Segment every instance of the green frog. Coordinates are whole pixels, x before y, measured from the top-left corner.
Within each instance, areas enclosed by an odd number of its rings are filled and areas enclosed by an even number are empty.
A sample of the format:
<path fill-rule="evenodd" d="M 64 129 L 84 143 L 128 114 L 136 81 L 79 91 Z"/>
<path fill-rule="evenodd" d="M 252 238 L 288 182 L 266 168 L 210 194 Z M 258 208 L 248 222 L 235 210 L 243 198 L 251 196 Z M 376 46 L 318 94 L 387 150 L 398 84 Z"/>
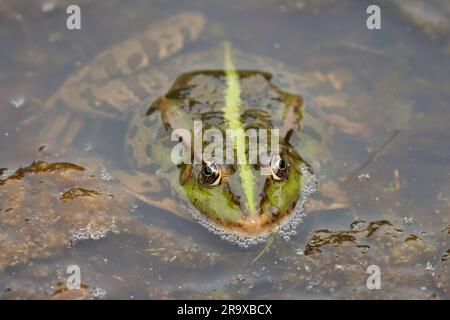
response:
<path fill-rule="evenodd" d="M 129 193 L 147 203 L 188 219 L 193 218 L 221 238 L 245 247 L 262 242 L 276 232 L 287 240 L 293 235 L 305 212 L 305 204 L 315 189 L 317 180 L 325 177 L 326 168 L 330 163 L 329 140 L 321 109 L 301 88 L 304 75 L 294 73 L 281 63 L 273 59 L 243 52 L 226 42 L 204 51 L 181 54 L 182 50 L 198 39 L 205 26 L 203 14 L 189 11 L 170 18 L 129 39 L 101 53 L 69 78 L 49 100 L 44 109 L 57 117 L 46 128 L 48 137 L 62 136 L 60 143 L 70 145 L 83 125 L 83 117 L 129 121 L 128 130 L 124 140 L 124 156 L 131 168 L 127 170 L 116 170 L 112 173 Z M 239 161 L 225 164 L 193 152 L 192 158 L 201 161 L 174 163 L 171 158 L 175 145 L 181 143 L 189 152 L 195 149 L 189 141 L 180 136 L 174 136 L 173 132 L 183 128 L 194 134 L 206 134 L 208 129 L 214 128 L 223 134 L 233 128 L 241 138 L 247 129 L 279 129 L 278 150 L 267 149 L 267 160 L 249 163 L 249 140 L 236 138 L 231 147 Z M 336 197 L 331 206 L 340 206 L 346 202 L 335 186 L 327 195 L 328 199 Z M 200 132 L 195 132 L 195 121 L 202 121 Z"/>
<path fill-rule="evenodd" d="M 398 74 L 395 64 L 386 64 L 387 81 L 378 81 L 372 86 L 367 86 L 367 79 L 336 57 L 334 50 L 318 52 L 309 63 L 309 72 L 297 72 L 273 59 L 241 51 L 235 45 L 223 43 L 199 50 L 200 35 L 205 31 L 205 19 L 201 13 L 190 12 L 179 14 L 157 23 L 100 54 L 73 73 L 37 114 L 38 118 L 29 117 L 24 123 L 38 119 L 43 125 L 41 142 L 47 146 L 38 156 L 49 162 L 37 162 L 12 174 L 0 168 L 0 235 L 0 270 L 20 263 L 25 265 L 22 275 L 30 270 L 41 278 L 53 274 L 42 267 L 42 260 L 63 252 L 66 246 L 85 239 L 95 240 L 107 236 L 118 250 L 146 256 L 146 263 L 137 263 L 134 282 L 125 279 L 135 293 L 136 284 L 147 283 L 142 275 L 142 264 L 146 270 L 175 270 L 185 284 L 187 271 L 204 275 L 208 269 L 216 280 L 217 270 L 224 270 L 227 262 L 241 272 L 241 262 L 255 251 L 213 249 L 214 242 L 202 241 L 189 231 L 144 223 L 132 213 L 129 197 L 135 198 L 183 218 L 197 220 L 214 233 L 235 244 L 250 246 L 278 233 L 289 239 L 304 213 L 319 209 L 349 206 L 333 165 L 344 167 L 334 147 L 340 138 L 332 135 L 337 131 L 365 141 L 378 129 L 393 127 L 391 121 L 408 118 L 397 113 L 404 102 L 379 118 L 372 112 L 370 123 L 364 122 L 367 112 L 361 112 L 358 105 L 364 105 L 363 110 L 385 103 Z M 404 257 L 419 257 L 413 252 L 426 252 L 427 261 L 433 259 L 432 248 L 422 245 L 425 241 L 400 237 L 393 253 L 384 254 L 384 247 L 378 246 L 380 236 L 386 236 L 386 245 L 393 244 L 387 231 L 397 235 L 397 227 L 386 225 L 369 239 L 374 223 L 368 222 L 366 231 L 357 220 L 351 231 L 336 232 L 321 230 L 314 232 L 304 252 L 293 250 L 301 241 L 275 248 L 279 268 L 271 271 L 274 286 L 287 288 L 286 298 L 299 297 L 290 293 L 306 282 L 319 280 L 318 287 L 331 292 L 343 278 L 343 291 L 350 282 L 356 286 L 366 283 L 365 272 L 360 260 L 374 258 L 365 249 L 368 240 L 376 255 L 389 262 L 392 256 L 410 264 Z M 184 127 L 195 137 L 195 122 L 202 120 L 201 135 L 214 126 L 222 133 L 228 129 L 280 129 L 280 149 L 268 163 L 225 163 L 212 159 L 174 164 L 171 157 L 175 146 L 188 147 L 187 141 L 173 134 Z M 95 155 L 95 150 L 76 153 L 72 148 L 81 129 L 91 131 L 89 124 L 99 124 L 116 129 L 118 122 L 129 128 L 114 144 L 128 164 L 127 168 L 115 169 L 104 154 Z M 255 280 L 245 274 L 235 279 L 240 283 L 218 290 L 248 297 L 249 288 L 266 287 L 266 273 Z M 368 174 L 365 165 L 355 178 L 368 189 L 346 188 L 354 193 L 372 195 L 385 188 L 385 184 L 371 186 L 374 174 Z M 166 281 L 164 277 L 150 286 L 160 298 L 162 285 L 178 293 L 193 289 Z M 86 272 L 93 261 L 90 256 L 82 271 L 88 285 L 96 285 L 99 272 Z M 127 235 L 116 239 L 110 234 L 130 233 L 148 241 L 148 248 L 142 250 L 133 236 L 126 247 Z M 354 43 L 349 49 L 362 51 L 365 58 L 370 50 Z M 66 151 L 55 158 L 52 146 L 65 147 Z M 236 155 L 247 155 L 250 151 L 235 144 Z M 100 179 L 105 165 L 114 179 Z M 105 264 L 93 243 L 95 262 Z M 71 252 L 89 253 L 88 246 L 81 246 Z M 375 158 L 382 173 L 386 173 L 385 162 Z M 347 50 L 339 58 L 352 59 L 352 51 Z M 211 287 L 202 283 L 200 297 Z M 276 261 L 269 253 L 264 266 Z M 252 263 L 269 251 L 265 247 Z M 340 276 L 349 260 L 353 265 Z M 9 276 L 15 284 L 20 273 Z M 108 266 L 116 278 L 119 271 Z M 351 245 L 336 245 L 336 239 Z M 118 282 L 109 284 L 116 292 Z M 27 281 L 22 286 L 28 290 L 31 282 Z M 320 254 L 310 248 L 323 249 Z M 441 276 L 443 287 L 448 281 Z M 219 278 L 228 277 L 225 271 Z"/>
<path fill-rule="evenodd" d="M 158 178 L 157 185 L 165 184 L 171 188 L 182 201 L 185 208 L 197 220 L 215 234 L 244 246 L 263 241 L 271 233 L 278 231 L 286 238 L 290 236 L 303 215 L 304 203 L 315 187 L 315 178 L 312 168 L 290 142 L 292 134 L 298 134 L 303 116 L 303 101 L 302 96 L 281 90 L 273 81 L 273 74 L 256 69 L 234 69 L 233 63 L 242 53 L 233 53 L 228 43 L 208 53 L 212 59 L 224 62 L 225 69 L 198 69 L 180 75 L 166 94 L 156 100 L 132 118 L 125 142 L 125 153 L 134 168 L 145 175 Z M 241 138 L 248 129 L 267 129 L 280 128 L 279 151 L 271 155 L 270 163 L 263 164 L 259 158 L 253 163 L 249 163 L 249 143 L 235 141 L 234 150 L 237 156 L 233 163 L 225 164 L 224 159 L 212 160 L 196 154 L 191 157 L 200 159 L 195 163 L 190 159 L 177 165 L 170 160 L 174 147 L 173 138 L 178 139 L 172 132 L 180 128 L 188 128 L 194 136 L 196 120 L 200 122 L 203 137 L 211 127 L 217 129 L 224 137 L 229 129 L 235 129 Z M 142 181 L 142 190 L 154 189 L 152 178 Z M 192 141 L 180 137 L 189 152 L 194 149 Z M 243 154 L 244 161 L 238 162 L 239 153 Z M 225 146 L 219 150 L 226 154 Z M 155 198 L 154 194 L 147 194 L 151 198 Z M 305 139 L 312 139 L 305 134 Z"/>

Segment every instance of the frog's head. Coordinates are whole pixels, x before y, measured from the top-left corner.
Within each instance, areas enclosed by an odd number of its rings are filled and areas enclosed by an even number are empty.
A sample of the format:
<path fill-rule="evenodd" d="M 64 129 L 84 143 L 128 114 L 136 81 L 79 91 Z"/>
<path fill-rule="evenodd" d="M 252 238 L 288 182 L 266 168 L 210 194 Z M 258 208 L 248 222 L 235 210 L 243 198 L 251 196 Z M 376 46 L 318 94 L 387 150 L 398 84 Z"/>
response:
<path fill-rule="evenodd" d="M 207 161 L 201 164 L 184 164 L 180 166 L 180 182 L 186 196 L 199 213 L 200 220 L 214 231 L 220 230 L 226 234 L 247 238 L 263 236 L 275 231 L 295 214 L 295 210 L 310 176 L 304 172 L 309 168 L 294 149 L 288 145 L 283 145 L 280 149 L 280 153 L 272 156 L 269 166 L 265 167 L 259 165 L 219 164 L 214 161 Z M 243 175 L 252 175 L 243 180 Z"/>

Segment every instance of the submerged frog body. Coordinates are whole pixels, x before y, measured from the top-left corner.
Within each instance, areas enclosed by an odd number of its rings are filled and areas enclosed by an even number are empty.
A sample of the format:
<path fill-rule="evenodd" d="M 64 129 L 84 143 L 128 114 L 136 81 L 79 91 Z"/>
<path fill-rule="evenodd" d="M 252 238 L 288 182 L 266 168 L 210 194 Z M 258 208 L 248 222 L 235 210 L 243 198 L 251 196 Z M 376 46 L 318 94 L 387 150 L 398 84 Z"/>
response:
<path fill-rule="evenodd" d="M 230 113 L 228 96 L 229 88 L 229 76 L 225 70 L 203 70 L 186 73 L 179 76 L 169 91 L 162 97 L 154 101 L 145 115 L 135 117 L 131 124 L 127 139 L 126 152 L 136 168 L 150 175 L 165 176 L 178 196 L 188 203 L 187 207 L 194 217 L 210 230 L 226 239 L 245 245 L 264 240 L 267 235 L 279 229 L 286 238 L 292 234 L 303 213 L 303 206 L 308 195 L 314 190 L 315 179 L 311 168 L 289 142 L 291 134 L 300 128 L 303 103 L 301 96 L 283 91 L 272 83 L 272 74 L 254 70 L 236 70 L 235 74 L 240 93 L 240 101 Z M 202 137 L 209 129 L 217 129 L 223 137 L 237 119 L 242 134 L 249 129 L 267 129 L 280 128 L 281 133 L 278 153 L 272 155 L 272 161 L 269 166 L 262 164 L 260 158 L 253 164 L 248 163 L 249 143 L 245 143 L 245 163 L 237 163 L 237 156 L 233 164 L 218 163 L 204 159 L 198 163 L 182 163 L 177 167 L 170 158 L 174 143 L 170 143 L 171 131 L 185 127 L 194 133 L 194 121 L 202 121 Z M 158 165 L 154 162 L 163 154 L 167 159 Z M 152 138 L 163 143 L 153 145 Z M 269 174 L 262 174 L 265 168 L 270 170 Z M 188 147 L 193 149 L 191 142 L 187 141 Z M 221 152 L 226 153 L 224 143 Z M 143 187 L 150 184 L 145 180 Z M 269 154 L 271 144 L 267 144 Z"/>
<path fill-rule="evenodd" d="M 142 201 L 188 219 L 192 217 L 223 238 L 244 246 L 261 242 L 274 232 L 279 232 L 285 238 L 290 238 L 303 215 L 305 202 L 314 189 L 317 175 L 324 178 L 322 169 L 329 161 L 327 130 L 320 111 L 307 96 L 300 94 L 301 84 L 305 77 L 289 71 L 287 67 L 273 59 L 242 52 L 226 42 L 207 50 L 181 55 L 180 52 L 186 44 L 196 40 L 204 27 L 204 17 L 198 13 L 184 13 L 168 19 L 138 35 L 101 53 L 76 73 L 68 78 L 62 87 L 49 100 L 42 114 L 44 119 L 58 107 L 60 111 L 44 131 L 48 137 L 59 136 L 64 127 L 60 143 L 71 144 L 82 127 L 84 116 L 129 121 L 124 147 L 125 158 L 132 167 L 128 170 L 113 170 L 113 174 L 127 191 Z M 170 140 L 172 131 L 181 128 L 192 131 L 196 120 L 201 120 L 203 124 L 202 134 L 212 126 L 224 134 L 228 129 L 280 129 L 279 152 L 272 152 L 270 142 L 267 150 L 272 156 L 270 163 L 234 163 L 225 165 L 204 159 L 198 164 L 185 163 L 178 165 L 171 161 L 171 153 L 176 142 Z M 249 153 L 248 147 L 237 142 L 233 148 L 238 158 Z M 211 184 L 207 175 L 218 176 Z M 269 169 L 269 175 L 261 175 L 262 169 Z M 332 205 L 341 205 L 340 199 Z"/>

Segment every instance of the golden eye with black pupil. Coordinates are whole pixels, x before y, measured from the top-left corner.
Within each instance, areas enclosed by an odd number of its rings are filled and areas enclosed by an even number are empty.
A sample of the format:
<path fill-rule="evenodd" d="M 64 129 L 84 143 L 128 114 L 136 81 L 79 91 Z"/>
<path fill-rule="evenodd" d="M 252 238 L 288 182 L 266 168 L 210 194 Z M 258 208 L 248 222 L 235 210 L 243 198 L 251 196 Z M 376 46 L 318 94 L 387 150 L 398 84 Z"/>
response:
<path fill-rule="evenodd" d="M 287 177 L 288 170 L 287 169 L 288 167 L 286 161 L 283 159 L 278 155 L 273 155 L 271 161 L 271 170 L 272 178 L 277 181 L 281 180 Z"/>
<path fill-rule="evenodd" d="M 201 174 L 201 179 L 204 185 L 209 186 L 211 187 L 216 186 L 221 182 L 222 176 L 222 171 L 215 161 L 206 161 L 202 169 Z"/>

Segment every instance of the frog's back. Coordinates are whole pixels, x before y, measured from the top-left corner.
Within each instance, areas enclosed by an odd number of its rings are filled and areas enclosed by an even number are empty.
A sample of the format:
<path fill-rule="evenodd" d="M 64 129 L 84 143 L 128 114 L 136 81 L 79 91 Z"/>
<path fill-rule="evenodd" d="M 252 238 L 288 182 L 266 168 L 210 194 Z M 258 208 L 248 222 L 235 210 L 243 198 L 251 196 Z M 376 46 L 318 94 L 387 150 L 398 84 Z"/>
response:
<path fill-rule="evenodd" d="M 256 70 L 237 70 L 239 80 L 241 101 L 239 108 L 241 121 L 245 130 L 252 128 L 261 129 L 282 128 L 287 105 L 293 108 L 292 114 L 294 117 L 293 122 L 299 123 L 301 119 L 301 109 L 303 102 L 301 96 L 286 92 L 274 85 L 272 81 L 272 73 Z M 225 132 L 224 112 L 226 84 L 226 71 L 222 70 L 198 70 L 180 75 L 164 98 L 171 101 L 178 101 L 177 105 L 190 115 L 192 119 L 201 120 L 208 127 L 218 127 Z M 152 106 L 158 105 L 158 100 Z"/>

